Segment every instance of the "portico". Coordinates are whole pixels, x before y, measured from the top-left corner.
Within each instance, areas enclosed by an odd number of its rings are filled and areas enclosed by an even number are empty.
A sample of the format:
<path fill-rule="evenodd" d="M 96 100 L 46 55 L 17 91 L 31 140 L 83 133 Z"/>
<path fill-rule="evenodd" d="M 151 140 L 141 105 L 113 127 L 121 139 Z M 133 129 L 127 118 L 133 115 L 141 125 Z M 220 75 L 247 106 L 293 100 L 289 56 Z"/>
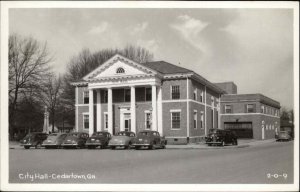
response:
<path fill-rule="evenodd" d="M 136 133 L 137 131 L 137 104 L 141 104 L 145 103 L 150 104 L 147 109 L 147 110 L 151 111 L 151 130 L 159 131 L 162 135 L 162 124 L 157 122 L 162 121 L 162 117 L 157 115 L 162 113 L 162 109 L 161 78 L 159 73 L 135 63 L 122 57 L 116 57 L 104 64 L 83 78 L 84 80 L 88 82 L 89 100 L 89 134 L 91 135 L 95 130 L 100 131 L 106 130 L 111 133 L 115 132 L 117 126 L 119 131 L 129 130 Z M 145 87 L 145 91 L 151 89 L 151 101 L 137 101 L 136 96 L 137 96 L 136 89 L 140 89 Z M 124 90 L 124 99 L 119 99 L 120 95 L 114 95 L 114 90 Z M 114 106 L 116 103 L 119 107 L 115 109 Z M 102 115 L 104 112 L 108 116 Z M 105 94 L 101 94 L 104 90 Z"/>

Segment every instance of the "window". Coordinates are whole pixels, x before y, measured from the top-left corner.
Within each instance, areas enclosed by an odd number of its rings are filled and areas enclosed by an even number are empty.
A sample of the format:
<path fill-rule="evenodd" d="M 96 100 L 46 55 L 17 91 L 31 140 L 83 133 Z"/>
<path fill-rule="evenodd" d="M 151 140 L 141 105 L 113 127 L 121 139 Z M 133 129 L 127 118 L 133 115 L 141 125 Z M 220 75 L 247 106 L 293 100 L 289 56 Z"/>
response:
<path fill-rule="evenodd" d="M 266 107 L 266 112 L 264 113 L 268 114 L 269 113 L 269 109 L 270 108 Z"/>
<path fill-rule="evenodd" d="M 203 102 L 203 91 L 201 91 L 200 96 L 200 102 Z"/>
<path fill-rule="evenodd" d="M 180 99 L 180 87 L 178 86 L 172 86 L 171 89 L 171 95 L 172 99 Z"/>
<path fill-rule="evenodd" d="M 261 109 L 261 113 L 264 113 L 264 106 L 262 104 Z"/>
<path fill-rule="evenodd" d="M 194 114 L 194 129 L 197 129 L 197 111 L 195 109 Z"/>
<path fill-rule="evenodd" d="M 124 68 L 120 67 L 118 69 L 117 67 L 116 73 L 120 74 L 121 73 L 125 73 L 125 72 Z"/>
<path fill-rule="evenodd" d="M 215 98 L 211 97 L 211 106 L 214 107 L 215 106 L 214 99 Z"/>
<path fill-rule="evenodd" d="M 145 95 L 146 101 L 151 101 L 152 99 L 152 89 L 151 88 L 147 88 L 145 89 L 145 93 L 146 97 Z"/>
<path fill-rule="evenodd" d="M 130 89 L 124 89 L 125 93 L 124 92 L 125 97 L 125 99 L 124 97 L 125 102 L 130 102 L 131 98 L 130 99 L 131 95 L 130 91 L 131 93 Z"/>
<path fill-rule="evenodd" d="M 106 90 L 104 90 L 103 95 L 103 103 L 107 103 L 108 101 L 108 91 Z"/>
<path fill-rule="evenodd" d="M 204 128 L 203 123 L 204 117 L 203 110 L 201 113 L 200 124 L 200 128 Z"/>
<path fill-rule="evenodd" d="M 107 130 L 108 128 L 108 115 L 105 111 L 104 116 L 104 129 Z"/>
<path fill-rule="evenodd" d="M 194 91 L 193 95 L 193 99 L 196 100 L 197 100 L 197 87 Z"/>
<path fill-rule="evenodd" d="M 84 123 L 84 129 L 89 129 L 89 115 L 84 114 L 83 117 L 84 121 L 83 119 Z"/>
<path fill-rule="evenodd" d="M 232 109 L 231 105 L 225 105 L 225 113 L 232 113 Z"/>
<path fill-rule="evenodd" d="M 88 104 L 89 102 L 89 91 L 84 91 L 84 104 Z"/>
<path fill-rule="evenodd" d="M 149 112 L 145 112 L 145 129 L 151 129 L 151 113 Z"/>
<path fill-rule="evenodd" d="M 247 113 L 254 113 L 254 105 L 252 104 L 247 104 Z"/>
<path fill-rule="evenodd" d="M 180 112 L 171 112 L 171 119 L 172 123 L 171 121 L 172 129 L 180 129 Z"/>

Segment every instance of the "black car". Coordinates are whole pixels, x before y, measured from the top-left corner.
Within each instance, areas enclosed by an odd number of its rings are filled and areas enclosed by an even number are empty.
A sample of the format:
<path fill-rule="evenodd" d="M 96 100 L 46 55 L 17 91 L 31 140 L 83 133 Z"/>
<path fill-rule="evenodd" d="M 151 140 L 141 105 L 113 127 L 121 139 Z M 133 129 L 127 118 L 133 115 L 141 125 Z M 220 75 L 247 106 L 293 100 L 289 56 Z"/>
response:
<path fill-rule="evenodd" d="M 27 134 L 20 142 L 22 147 L 23 145 L 25 149 L 30 149 L 28 148 L 35 146 L 33 147 L 38 148 L 38 146 L 41 146 L 44 140 L 47 138 L 48 134 L 40 132 L 34 132 Z"/>
<path fill-rule="evenodd" d="M 93 149 L 99 146 L 100 146 L 101 150 L 102 149 L 108 146 L 109 141 L 111 138 L 111 134 L 108 132 L 102 131 L 100 132 L 94 132 L 91 137 L 88 138 L 85 144 L 88 148 L 89 149 Z"/>
<path fill-rule="evenodd" d="M 86 142 L 89 137 L 89 134 L 84 132 L 71 132 L 73 133 L 69 133 L 65 138 L 62 144 L 60 145 L 64 148 L 84 148 Z"/>
<path fill-rule="evenodd" d="M 206 143 L 207 144 L 210 146 L 213 145 L 219 145 L 224 146 L 227 144 L 238 145 L 237 137 L 234 131 L 228 130 L 214 129 L 210 129 L 209 132 L 208 136 L 205 137 Z"/>

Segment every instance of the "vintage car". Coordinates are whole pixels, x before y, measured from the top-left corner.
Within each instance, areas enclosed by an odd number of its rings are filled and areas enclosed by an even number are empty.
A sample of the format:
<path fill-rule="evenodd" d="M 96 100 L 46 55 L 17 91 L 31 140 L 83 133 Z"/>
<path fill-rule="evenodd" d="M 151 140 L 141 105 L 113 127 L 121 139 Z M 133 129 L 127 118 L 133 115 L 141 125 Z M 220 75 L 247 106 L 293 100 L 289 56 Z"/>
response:
<path fill-rule="evenodd" d="M 42 146 L 46 148 L 46 149 L 51 148 L 57 148 L 61 147 L 61 145 L 66 137 L 68 135 L 65 133 L 53 133 L 49 135 L 48 135 L 47 139 L 43 141 Z"/>
<path fill-rule="evenodd" d="M 89 137 L 89 134 L 84 132 L 73 132 L 68 134 L 61 145 L 64 148 L 84 148 L 86 142 Z"/>
<path fill-rule="evenodd" d="M 208 146 L 215 145 L 219 145 L 224 146 L 227 144 L 238 145 L 237 137 L 234 131 L 229 130 L 215 129 L 210 129 L 207 137 L 205 137 L 206 144 L 210 145 Z"/>
<path fill-rule="evenodd" d="M 126 149 L 131 147 L 132 146 L 132 142 L 135 137 L 135 133 L 133 132 L 126 131 L 123 131 L 119 132 L 111 138 L 108 145 L 111 149 L 115 149 L 117 147 L 124 147 Z"/>
<path fill-rule="evenodd" d="M 102 132 L 94 132 L 91 137 L 88 138 L 85 144 L 88 148 L 89 149 L 94 149 L 99 146 L 101 147 L 99 148 L 106 148 L 104 147 L 108 146 L 109 141 L 111 138 L 111 134 L 108 132 L 100 131 Z"/>
<path fill-rule="evenodd" d="M 292 140 L 292 137 L 289 131 L 281 131 L 275 136 L 277 142 L 278 141 L 288 141 Z"/>
<path fill-rule="evenodd" d="M 33 133 L 28 133 L 20 142 L 22 147 L 23 145 L 25 149 L 30 149 L 28 148 L 35 146 L 33 147 L 38 148 L 43 142 L 47 137 L 47 133 L 37 132 L 31 132 Z"/>
<path fill-rule="evenodd" d="M 159 133 L 160 132 L 155 131 L 145 130 L 144 131 L 140 131 L 137 135 L 137 136 L 134 140 L 132 145 L 136 148 L 134 149 L 139 149 L 142 147 L 148 147 L 148 149 L 163 148 L 165 148 L 167 144 L 165 137 L 161 137 Z"/>

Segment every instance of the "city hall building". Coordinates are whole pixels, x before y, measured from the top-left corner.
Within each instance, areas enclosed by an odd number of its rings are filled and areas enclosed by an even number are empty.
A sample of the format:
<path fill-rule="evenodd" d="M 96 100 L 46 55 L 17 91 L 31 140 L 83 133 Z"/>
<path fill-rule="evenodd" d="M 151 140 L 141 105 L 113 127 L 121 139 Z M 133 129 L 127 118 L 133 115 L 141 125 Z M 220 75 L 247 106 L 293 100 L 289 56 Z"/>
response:
<path fill-rule="evenodd" d="M 237 89 L 234 83 L 212 83 L 198 74 L 190 70 L 162 61 L 139 63 L 117 54 L 88 74 L 80 81 L 71 83 L 75 88 L 75 107 L 76 111 L 75 126 L 75 131 L 80 131 L 87 132 L 91 135 L 94 131 L 107 131 L 114 135 L 120 131 L 131 131 L 137 133 L 143 130 L 153 130 L 157 131 L 168 140 L 168 144 L 183 144 L 200 141 L 208 134 L 208 130 L 212 128 L 228 129 L 232 129 L 236 131 L 239 137 L 259 139 L 263 139 L 274 138 L 276 129 L 280 126 L 279 117 L 279 111 L 280 105 L 278 102 L 259 94 L 237 94 Z"/>
<path fill-rule="evenodd" d="M 71 83 L 75 86 L 75 100 L 76 118 L 75 127 L 76 131 L 84 131 L 90 134 L 96 131 L 107 131 L 114 134 L 120 131 L 131 131 L 136 133 L 143 130 L 156 130 L 171 143 L 178 144 L 198 141 L 205 136 L 210 128 L 216 128 L 220 127 L 220 96 L 226 92 L 193 71 L 162 61 L 143 63 L 138 63 L 120 55 L 116 55 L 88 74 L 80 81 Z"/>

